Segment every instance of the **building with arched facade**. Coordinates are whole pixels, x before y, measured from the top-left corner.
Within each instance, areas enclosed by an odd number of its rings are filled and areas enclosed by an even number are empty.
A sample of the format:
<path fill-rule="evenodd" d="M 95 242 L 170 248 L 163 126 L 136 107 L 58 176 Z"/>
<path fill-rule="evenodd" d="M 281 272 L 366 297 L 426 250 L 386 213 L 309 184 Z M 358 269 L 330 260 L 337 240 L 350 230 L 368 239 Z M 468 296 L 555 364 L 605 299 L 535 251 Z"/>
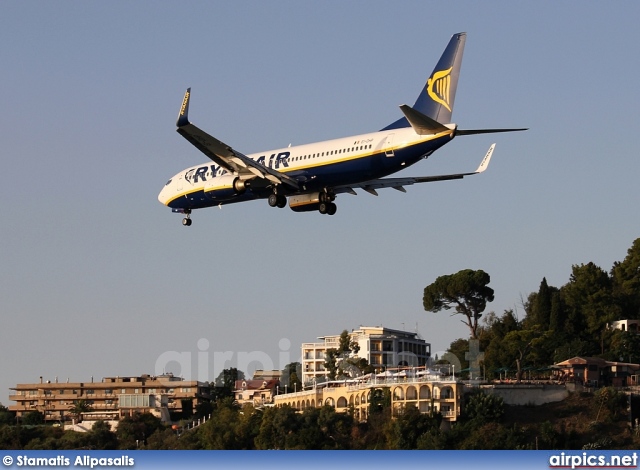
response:
<path fill-rule="evenodd" d="M 356 382 L 329 382 L 309 390 L 274 396 L 274 406 L 290 406 L 299 411 L 303 411 L 308 408 L 320 407 L 327 405 L 335 408 L 337 412 L 353 412 L 355 418 L 360 421 L 367 420 L 372 400 L 377 402 L 376 395 L 381 394 L 389 396 L 392 416 L 397 416 L 401 414 L 409 407 L 415 407 L 422 413 L 440 412 L 446 421 L 455 421 L 460 416 L 464 384 L 453 379 L 449 380 L 432 380 L 424 377 L 402 378 L 395 377 Z"/>

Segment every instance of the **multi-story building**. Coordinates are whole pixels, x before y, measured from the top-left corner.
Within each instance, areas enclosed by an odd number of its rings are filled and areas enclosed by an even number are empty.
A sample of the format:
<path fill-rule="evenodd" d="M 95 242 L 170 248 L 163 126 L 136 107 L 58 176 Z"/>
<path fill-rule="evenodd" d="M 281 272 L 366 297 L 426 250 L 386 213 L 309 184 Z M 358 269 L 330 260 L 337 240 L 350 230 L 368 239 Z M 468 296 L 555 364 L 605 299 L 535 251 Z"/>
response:
<path fill-rule="evenodd" d="M 10 411 L 15 411 L 18 418 L 31 411 L 37 411 L 43 414 L 46 421 L 68 421 L 74 418 L 71 411 L 76 403 L 82 400 L 91 407 L 89 413 L 92 418 L 99 419 L 115 420 L 135 412 L 150 412 L 166 421 L 170 421 L 170 413 L 183 413 L 183 406 L 188 404 L 194 409 L 201 401 L 210 399 L 209 385 L 198 381 L 186 381 L 171 374 L 157 376 L 143 375 L 135 377 L 105 377 L 99 382 L 74 382 L 43 381 L 41 377 L 40 383 L 20 384 L 10 389 L 15 392 L 8 398 L 17 403 L 9 407 Z"/>
<path fill-rule="evenodd" d="M 364 358 L 378 371 L 391 367 L 397 367 L 401 366 L 414 367 L 425 366 L 431 355 L 431 345 L 419 337 L 418 333 L 391 329 L 379 326 L 371 327 L 362 326 L 356 330 L 352 330 L 349 334 L 350 340 L 358 344 L 359 350 L 355 353 L 351 353 L 350 357 Z M 323 342 L 302 344 L 302 382 L 306 384 L 325 381 L 327 373 L 325 368 L 326 350 L 339 348 L 340 334 L 328 336 L 318 338 Z"/>
<path fill-rule="evenodd" d="M 255 379 L 254 375 L 254 379 L 248 380 L 244 379 L 235 381 L 234 397 L 237 403 L 241 406 L 245 404 L 250 404 L 256 407 L 264 406 L 273 402 L 273 397 L 277 394 L 280 383 L 278 379 L 271 379 L 267 380 Z"/>
<path fill-rule="evenodd" d="M 445 421 L 456 422 L 461 413 L 463 400 L 464 384 L 456 380 L 454 376 L 433 378 L 429 376 L 415 375 L 411 377 L 398 377 L 402 372 L 389 375 L 382 373 L 364 380 L 339 381 L 329 382 L 300 392 L 277 395 L 274 398 L 274 406 L 289 406 L 301 412 L 308 408 L 317 408 L 328 405 L 335 408 L 337 412 L 353 413 L 354 418 L 360 421 L 366 421 L 376 393 L 386 391 L 390 399 L 391 417 L 397 417 L 410 407 L 417 408 L 422 414 L 440 413 Z"/>
<path fill-rule="evenodd" d="M 554 376 L 563 382 L 575 382 L 590 386 L 613 386 L 617 387 L 632 386 L 637 386 L 640 382 L 640 364 L 608 361 L 601 358 L 587 357 L 575 357 L 554 364 Z"/>

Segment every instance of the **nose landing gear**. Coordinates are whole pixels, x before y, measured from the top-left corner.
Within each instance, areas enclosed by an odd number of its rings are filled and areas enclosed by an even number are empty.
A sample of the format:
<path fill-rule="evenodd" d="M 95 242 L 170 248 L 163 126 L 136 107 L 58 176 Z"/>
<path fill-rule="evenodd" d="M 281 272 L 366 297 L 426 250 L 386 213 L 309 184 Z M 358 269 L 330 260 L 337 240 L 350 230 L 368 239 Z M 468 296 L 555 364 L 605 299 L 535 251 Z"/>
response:
<path fill-rule="evenodd" d="M 188 209 L 183 212 L 187 215 L 183 218 L 182 222 L 183 226 L 191 226 L 192 222 L 191 217 L 190 219 L 191 210 Z"/>

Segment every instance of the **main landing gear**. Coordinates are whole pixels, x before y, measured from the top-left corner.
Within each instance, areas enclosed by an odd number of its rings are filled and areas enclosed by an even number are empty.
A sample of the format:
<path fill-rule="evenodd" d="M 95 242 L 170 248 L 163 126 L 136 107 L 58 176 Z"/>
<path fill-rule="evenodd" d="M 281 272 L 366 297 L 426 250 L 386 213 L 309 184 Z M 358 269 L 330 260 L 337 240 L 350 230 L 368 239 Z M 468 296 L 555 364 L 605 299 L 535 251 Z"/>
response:
<path fill-rule="evenodd" d="M 281 194 L 278 194 L 274 192 L 274 193 L 270 194 L 268 198 L 268 202 L 269 206 L 274 207 L 283 208 L 287 205 L 287 200 L 285 196 Z"/>
<path fill-rule="evenodd" d="M 183 218 L 182 222 L 183 226 L 191 226 L 192 222 L 192 221 L 190 217 L 191 211 L 190 209 L 186 209 L 184 212 L 186 215 L 187 216 Z"/>
<path fill-rule="evenodd" d="M 321 214 L 334 215 L 337 210 L 337 205 L 333 202 L 335 199 L 335 195 L 331 193 L 323 191 L 319 193 L 319 203 L 318 210 Z"/>

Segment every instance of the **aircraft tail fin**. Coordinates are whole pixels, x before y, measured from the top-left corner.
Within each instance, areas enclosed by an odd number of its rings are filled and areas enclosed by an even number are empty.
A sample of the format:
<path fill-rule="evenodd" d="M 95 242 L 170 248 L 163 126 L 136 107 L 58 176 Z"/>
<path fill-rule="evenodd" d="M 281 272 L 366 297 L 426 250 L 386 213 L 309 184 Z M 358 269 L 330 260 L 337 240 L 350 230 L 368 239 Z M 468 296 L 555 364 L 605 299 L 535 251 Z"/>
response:
<path fill-rule="evenodd" d="M 453 35 L 436 66 L 427 81 L 413 107 L 417 111 L 442 124 L 451 123 L 451 119 L 466 38 L 466 33 L 458 33 Z M 386 130 L 411 126 L 409 121 L 404 117 L 381 130 Z"/>

